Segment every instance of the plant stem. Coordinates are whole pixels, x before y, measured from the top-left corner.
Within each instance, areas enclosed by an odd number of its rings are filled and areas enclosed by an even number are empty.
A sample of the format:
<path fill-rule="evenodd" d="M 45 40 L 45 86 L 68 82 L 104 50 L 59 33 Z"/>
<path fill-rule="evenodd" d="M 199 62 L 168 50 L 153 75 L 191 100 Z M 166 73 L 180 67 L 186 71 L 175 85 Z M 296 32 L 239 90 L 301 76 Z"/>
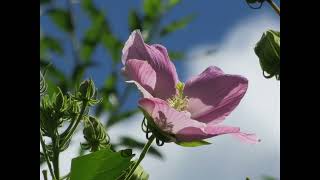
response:
<path fill-rule="evenodd" d="M 44 179 L 44 180 L 48 180 L 47 174 L 47 170 L 43 170 L 42 172 Z"/>
<path fill-rule="evenodd" d="M 56 180 L 59 180 L 60 179 L 59 162 L 59 157 L 60 151 L 59 146 L 60 148 L 59 143 L 59 138 L 54 137 L 52 138 L 53 152 L 53 160 L 52 158 L 53 168 Z"/>
<path fill-rule="evenodd" d="M 280 17 L 280 8 L 272 1 L 274 0 L 266 0 L 270 5 L 276 12 Z"/>
<path fill-rule="evenodd" d="M 71 138 L 71 137 L 74 133 L 74 132 L 76 129 L 82 118 L 88 103 L 87 101 L 83 101 L 83 103 L 82 108 L 78 117 L 75 124 L 70 130 L 69 132 L 63 140 L 61 144 L 61 146 L 62 148 L 65 144 L 66 143 L 68 142 L 69 138 Z"/>
<path fill-rule="evenodd" d="M 138 160 L 134 165 L 134 166 L 130 171 L 126 177 L 125 180 L 130 180 L 130 179 L 132 176 L 134 172 L 140 163 L 144 158 L 146 154 L 151 146 L 152 142 L 154 141 L 155 137 L 156 136 L 152 135 L 147 143 L 144 147 L 143 150 L 140 155 Z"/>
<path fill-rule="evenodd" d="M 41 129 L 40 131 L 40 138 L 41 146 L 43 150 L 43 153 L 47 163 L 50 173 L 53 179 L 56 179 L 54 174 L 53 171 L 49 158 L 47 152 L 46 146 L 42 136 Z"/>

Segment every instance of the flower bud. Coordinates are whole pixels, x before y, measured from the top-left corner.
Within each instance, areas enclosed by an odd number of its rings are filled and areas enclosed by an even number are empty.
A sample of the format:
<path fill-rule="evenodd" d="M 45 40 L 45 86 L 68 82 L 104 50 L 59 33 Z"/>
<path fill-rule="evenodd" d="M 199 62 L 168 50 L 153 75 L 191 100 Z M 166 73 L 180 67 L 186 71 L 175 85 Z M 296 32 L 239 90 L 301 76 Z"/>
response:
<path fill-rule="evenodd" d="M 94 83 L 90 78 L 90 80 L 86 80 L 81 83 L 80 86 L 79 90 L 80 94 L 81 97 L 89 100 L 89 99 L 93 98 L 96 94 L 96 91 Z"/>
<path fill-rule="evenodd" d="M 63 109 L 65 100 L 64 101 L 64 96 L 60 88 L 58 88 L 59 91 L 57 95 L 56 96 L 54 104 L 55 108 L 57 111 L 61 111 Z"/>
<path fill-rule="evenodd" d="M 280 32 L 275 31 L 271 30 L 269 30 L 264 33 L 263 34 L 260 40 L 256 45 L 254 49 L 255 53 L 259 57 L 259 61 L 265 77 L 267 78 L 271 78 L 275 75 L 278 80 L 280 80 Z M 265 75 L 265 72 L 269 74 L 270 75 Z"/>
<path fill-rule="evenodd" d="M 100 121 L 99 121 L 95 118 L 90 116 L 85 122 L 83 132 L 84 138 L 86 139 L 87 143 L 82 143 L 81 146 L 84 149 L 89 149 L 92 151 L 96 151 L 102 148 L 104 148 L 108 147 L 109 143 L 109 137 L 106 132 L 104 127 L 101 123 Z"/>

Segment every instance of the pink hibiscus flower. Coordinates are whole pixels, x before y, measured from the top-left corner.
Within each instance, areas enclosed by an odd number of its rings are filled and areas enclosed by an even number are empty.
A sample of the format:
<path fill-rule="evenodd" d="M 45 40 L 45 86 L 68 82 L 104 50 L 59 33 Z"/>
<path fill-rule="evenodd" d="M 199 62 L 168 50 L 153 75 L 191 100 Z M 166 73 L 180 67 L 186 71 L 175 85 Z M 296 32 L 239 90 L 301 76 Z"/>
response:
<path fill-rule="evenodd" d="M 169 142 L 185 142 L 196 141 L 224 134 L 230 134 L 246 142 L 255 143 L 259 141 L 255 134 L 249 134 L 241 132 L 239 127 L 234 127 L 220 124 L 236 107 L 240 102 L 246 92 L 248 85 L 248 80 L 242 76 L 225 74 L 222 70 L 217 67 L 211 66 L 196 77 L 190 79 L 184 84 L 180 82 L 174 65 L 170 60 L 166 48 L 158 44 L 149 45 L 144 43 L 143 39 L 139 30 L 135 30 L 130 36 L 123 49 L 122 62 L 124 66 L 122 70 L 127 78 L 129 83 L 134 83 L 142 93 L 143 98 L 139 100 L 139 106 L 144 112 L 149 121 L 153 124 L 161 135 L 169 138 L 164 141 Z"/>

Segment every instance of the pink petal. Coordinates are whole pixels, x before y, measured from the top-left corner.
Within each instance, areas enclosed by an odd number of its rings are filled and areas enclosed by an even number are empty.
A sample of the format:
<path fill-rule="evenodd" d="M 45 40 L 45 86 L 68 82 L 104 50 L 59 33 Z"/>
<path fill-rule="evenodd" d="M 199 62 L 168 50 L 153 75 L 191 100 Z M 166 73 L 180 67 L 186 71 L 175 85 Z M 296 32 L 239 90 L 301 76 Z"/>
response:
<path fill-rule="evenodd" d="M 156 125 L 163 131 L 167 133 L 174 134 L 175 134 L 182 129 L 186 127 L 196 127 L 201 129 L 205 128 L 206 124 L 190 119 L 190 114 L 189 114 L 185 112 L 181 112 L 177 111 L 169 106 L 166 101 L 156 98 L 144 98 L 140 100 L 139 101 L 139 106 L 151 116 Z"/>
<path fill-rule="evenodd" d="M 144 60 L 148 62 L 154 70 L 156 74 L 157 79 L 154 92 L 156 97 L 163 99 L 167 99 L 173 96 L 176 92 L 175 86 L 178 82 L 178 78 L 175 67 L 169 58 L 166 48 L 160 45 L 154 44 L 156 45 L 149 45 L 144 43 L 143 39 L 139 30 L 137 30 L 132 32 L 123 49 L 122 62 L 124 65 L 130 59 L 135 59 Z"/>
<path fill-rule="evenodd" d="M 198 76 L 189 80 L 185 85 L 184 94 L 189 97 L 188 110 L 191 114 L 192 119 L 195 119 L 205 123 L 215 124 L 220 122 L 234 110 L 246 92 L 248 85 L 248 80 L 242 76 L 234 75 L 224 74 L 222 70 L 217 67 L 212 66 L 208 68 Z"/>
<path fill-rule="evenodd" d="M 139 89 L 145 94 L 143 91 L 145 90 L 150 94 L 152 95 L 154 92 L 154 90 L 156 82 L 156 74 L 152 67 L 148 64 L 148 62 L 141 60 L 131 59 L 126 62 L 125 67 L 123 70 L 124 75 L 126 76 L 128 80 L 132 80 L 139 84 L 141 87 L 138 86 Z M 143 89 L 140 88 L 142 87 Z"/>
<path fill-rule="evenodd" d="M 203 129 L 202 129 L 195 127 L 187 127 L 181 130 L 177 133 L 176 137 L 178 141 L 185 141 L 183 142 L 191 141 L 200 140 L 216 136 L 225 134 L 234 133 L 238 133 L 240 130 L 240 128 L 221 125 L 208 125 Z"/>
<path fill-rule="evenodd" d="M 261 141 L 256 135 L 257 134 L 251 134 L 239 132 L 239 133 L 230 134 L 241 141 L 246 143 L 255 144 Z"/>
<path fill-rule="evenodd" d="M 126 62 L 129 59 L 139 59 L 144 60 L 149 59 L 151 58 L 145 46 L 144 41 L 139 30 L 136 30 L 132 32 L 125 44 L 123 49 L 122 50 L 122 62 L 124 66 Z"/>

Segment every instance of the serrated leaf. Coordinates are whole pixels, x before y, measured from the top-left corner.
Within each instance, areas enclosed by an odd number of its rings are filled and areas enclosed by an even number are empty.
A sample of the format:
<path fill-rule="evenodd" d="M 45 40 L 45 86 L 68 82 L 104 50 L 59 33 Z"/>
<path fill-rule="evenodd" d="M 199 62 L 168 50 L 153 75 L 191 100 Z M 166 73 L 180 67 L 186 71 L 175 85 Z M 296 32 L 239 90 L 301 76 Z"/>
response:
<path fill-rule="evenodd" d="M 176 144 L 177 144 L 184 147 L 194 147 L 206 145 L 210 145 L 212 143 L 202 140 L 198 141 L 184 142 L 176 142 Z"/>
<path fill-rule="evenodd" d="M 71 165 L 71 173 L 70 180 L 114 180 L 121 176 L 126 169 L 128 168 L 131 163 L 130 161 L 133 156 L 126 151 L 114 152 L 109 149 L 104 149 L 90 154 L 78 157 L 73 159 Z"/>
<path fill-rule="evenodd" d="M 195 15 L 189 15 L 187 16 L 182 18 L 182 19 L 175 21 L 174 21 L 163 28 L 160 32 L 160 36 L 164 36 L 175 31 L 183 28 L 187 26 L 195 17 Z"/>
<path fill-rule="evenodd" d="M 107 122 L 106 126 L 109 127 L 117 123 L 121 122 L 125 120 L 131 116 L 139 112 L 139 110 L 137 109 L 133 109 L 135 110 L 131 110 L 127 111 L 117 114 L 112 115 Z"/>
<path fill-rule="evenodd" d="M 142 22 L 138 14 L 135 10 L 131 10 L 133 11 L 130 11 L 128 19 L 129 27 L 130 32 L 137 29 L 142 29 Z"/>
<path fill-rule="evenodd" d="M 136 148 L 142 150 L 145 144 L 144 142 L 140 142 L 132 138 L 125 136 L 126 137 L 121 137 L 119 144 L 120 145 L 122 145 L 128 148 Z M 163 155 L 153 146 L 151 146 L 148 152 L 149 153 L 151 154 L 149 155 L 153 155 L 157 157 L 162 159 L 163 157 Z"/>
<path fill-rule="evenodd" d="M 71 13 L 63 9 L 53 9 L 48 11 L 48 15 L 54 23 L 54 24 L 60 28 L 64 31 L 67 32 L 71 32 L 73 31 L 73 27 L 71 19 Z"/>

